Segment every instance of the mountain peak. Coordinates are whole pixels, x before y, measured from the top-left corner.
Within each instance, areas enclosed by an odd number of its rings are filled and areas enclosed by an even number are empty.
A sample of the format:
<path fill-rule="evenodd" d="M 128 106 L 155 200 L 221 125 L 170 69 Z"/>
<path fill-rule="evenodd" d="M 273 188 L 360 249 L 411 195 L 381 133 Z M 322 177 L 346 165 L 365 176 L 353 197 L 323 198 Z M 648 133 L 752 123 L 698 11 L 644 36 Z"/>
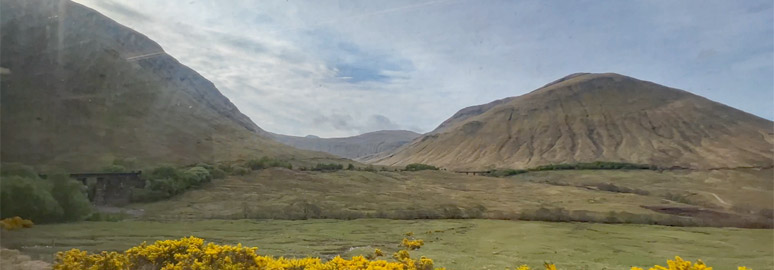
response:
<path fill-rule="evenodd" d="M 525 168 L 550 164 L 603 161 L 626 162 L 671 167 L 705 168 L 755 166 L 772 166 L 772 148 L 771 121 L 766 120 L 679 89 L 672 88 L 614 73 L 576 73 L 559 79 L 525 95 L 502 99 L 486 104 L 465 108 L 443 123 L 433 132 L 415 140 L 392 155 L 376 161 L 382 165 L 404 165 L 410 163 L 425 163 L 454 169 Z"/>

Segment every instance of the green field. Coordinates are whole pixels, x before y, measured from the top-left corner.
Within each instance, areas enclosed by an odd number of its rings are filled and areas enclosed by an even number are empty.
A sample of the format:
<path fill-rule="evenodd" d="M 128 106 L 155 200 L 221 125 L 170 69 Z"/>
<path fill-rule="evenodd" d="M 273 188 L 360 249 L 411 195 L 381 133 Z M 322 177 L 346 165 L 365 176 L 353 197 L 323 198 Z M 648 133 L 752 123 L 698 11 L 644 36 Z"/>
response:
<path fill-rule="evenodd" d="M 465 218 L 520 219 L 522 214 L 541 209 L 561 209 L 593 217 L 597 222 L 613 215 L 626 223 L 648 223 L 653 220 L 697 220 L 707 225 L 715 225 L 719 222 L 757 216 L 760 211 L 772 208 L 772 169 L 762 170 L 747 169 L 737 170 L 683 172 L 679 171 L 619 170 L 615 171 L 586 170 L 530 172 L 506 178 L 475 176 L 443 171 L 398 172 L 386 171 L 373 172 L 361 171 L 309 172 L 273 168 L 258 171 L 242 176 L 230 176 L 164 201 L 128 206 L 140 219 L 162 221 L 217 219 L 290 219 L 323 218 L 345 219 L 362 218 L 414 219 L 419 218 Z M 642 206 L 677 207 L 701 207 L 733 217 L 669 215 L 647 209 Z M 602 183 L 614 185 L 617 191 L 602 190 L 595 185 Z M 626 189 L 638 192 L 621 192 Z"/>
<path fill-rule="evenodd" d="M 216 243 L 259 246 L 259 253 L 280 256 L 318 256 L 326 259 L 338 254 L 350 256 L 377 248 L 393 253 L 405 232 L 414 232 L 418 238 L 426 240 L 426 246 L 415 253 L 435 259 L 436 265 L 454 269 L 499 269 L 520 264 L 539 266 L 545 261 L 553 262 L 565 269 L 628 269 L 633 265 L 643 266 L 664 263 L 666 259 L 677 255 L 693 260 L 700 258 L 716 269 L 734 269 L 738 265 L 745 265 L 754 269 L 774 269 L 772 239 L 774 231 L 768 230 L 726 228 L 687 228 L 641 225 L 621 225 L 482 220 L 422 220 L 408 221 L 373 219 L 349 220 L 313 220 L 301 221 L 211 220 L 184 222 L 125 221 L 121 222 L 87 222 L 53 225 L 41 225 L 28 229 L 3 233 L 1 241 L 5 247 L 19 250 L 41 260 L 51 261 L 53 252 L 74 248 L 96 251 L 105 250 L 123 250 L 142 242 L 194 235 Z"/>

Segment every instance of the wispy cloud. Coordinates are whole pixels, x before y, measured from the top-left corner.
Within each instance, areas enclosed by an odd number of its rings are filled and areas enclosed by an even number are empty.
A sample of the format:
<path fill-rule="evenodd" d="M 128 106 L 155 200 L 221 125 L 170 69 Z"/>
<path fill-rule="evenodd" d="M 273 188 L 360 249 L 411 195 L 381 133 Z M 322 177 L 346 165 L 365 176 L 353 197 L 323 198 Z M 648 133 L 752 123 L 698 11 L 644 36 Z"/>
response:
<path fill-rule="evenodd" d="M 166 51 L 210 80 L 246 114 L 265 130 L 294 135 L 316 134 L 323 137 L 346 136 L 381 129 L 406 129 L 429 131 L 460 108 L 524 93 L 573 72 L 616 72 L 684 89 L 770 119 L 774 116 L 771 102 L 774 98 L 774 54 L 773 14 L 771 1 L 490 1 L 445 0 L 431 1 L 345 1 L 336 3 L 320 1 L 208 1 L 184 0 L 157 1 L 77 0 L 147 35 L 162 45 Z"/>

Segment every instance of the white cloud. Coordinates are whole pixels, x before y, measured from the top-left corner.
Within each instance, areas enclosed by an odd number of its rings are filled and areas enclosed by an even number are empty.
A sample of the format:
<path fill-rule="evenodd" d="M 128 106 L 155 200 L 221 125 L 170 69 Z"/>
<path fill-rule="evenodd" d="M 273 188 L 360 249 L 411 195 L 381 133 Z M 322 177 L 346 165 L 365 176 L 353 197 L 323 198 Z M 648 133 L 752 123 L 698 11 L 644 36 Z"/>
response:
<path fill-rule="evenodd" d="M 565 75 L 576 72 L 616 72 L 684 89 L 768 118 L 773 116 L 771 101 L 774 97 L 772 77 L 772 6 L 770 1 L 599 1 L 549 2 L 545 1 L 487 2 L 459 0 L 416 1 L 225 1 L 77 0 L 158 41 L 166 51 L 210 80 L 247 115 L 265 130 L 292 135 L 346 136 L 386 128 L 399 128 L 428 131 L 463 107 L 525 93 Z"/>

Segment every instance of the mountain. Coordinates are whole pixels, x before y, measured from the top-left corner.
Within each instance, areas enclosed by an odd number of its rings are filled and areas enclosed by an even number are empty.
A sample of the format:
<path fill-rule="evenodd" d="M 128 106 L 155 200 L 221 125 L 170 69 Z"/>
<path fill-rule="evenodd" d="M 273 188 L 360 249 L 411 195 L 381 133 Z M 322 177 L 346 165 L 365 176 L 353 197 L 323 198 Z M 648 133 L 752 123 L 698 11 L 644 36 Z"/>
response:
<path fill-rule="evenodd" d="M 487 104 L 465 108 L 443 123 L 435 130 L 388 154 L 372 158 L 368 161 L 380 165 L 405 165 L 411 163 L 425 163 L 452 169 L 525 168 L 548 164 L 605 161 L 638 163 L 669 167 L 703 168 L 772 166 L 774 124 L 770 121 L 687 92 L 617 74 L 593 74 L 579 73 L 563 78 L 522 96 L 506 98 Z"/>
<path fill-rule="evenodd" d="M 278 134 L 272 134 L 272 137 L 281 143 L 301 149 L 325 152 L 335 155 L 352 159 L 357 159 L 366 157 L 387 151 L 391 151 L 407 143 L 420 136 L 420 134 L 411 131 L 401 130 L 381 130 L 350 137 L 338 138 L 322 138 L 311 135 L 304 137 L 290 136 Z"/>
<path fill-rule="evenodd" d="M 230 160 L 253 156 L 328 156 L 321 153 L 313 153 L 288 147 L 268 138 L 268 134 L 243 114 L 209 81 L 168 54 L 156 43 L 145 36 L 81 5 L 69 1 L 51 0 L 1 0 L 0 21 L 2 29 L 0 57 L 1 118 L 0 122 L 2 147 L 0 154 L 3 162 L 19 162 L 42 167 L 55 167 L 73 170 L 94 170 L 120 158 L 134 158 L 143 164 L 173 163 L 180 164 L 204 161 Z"/>

